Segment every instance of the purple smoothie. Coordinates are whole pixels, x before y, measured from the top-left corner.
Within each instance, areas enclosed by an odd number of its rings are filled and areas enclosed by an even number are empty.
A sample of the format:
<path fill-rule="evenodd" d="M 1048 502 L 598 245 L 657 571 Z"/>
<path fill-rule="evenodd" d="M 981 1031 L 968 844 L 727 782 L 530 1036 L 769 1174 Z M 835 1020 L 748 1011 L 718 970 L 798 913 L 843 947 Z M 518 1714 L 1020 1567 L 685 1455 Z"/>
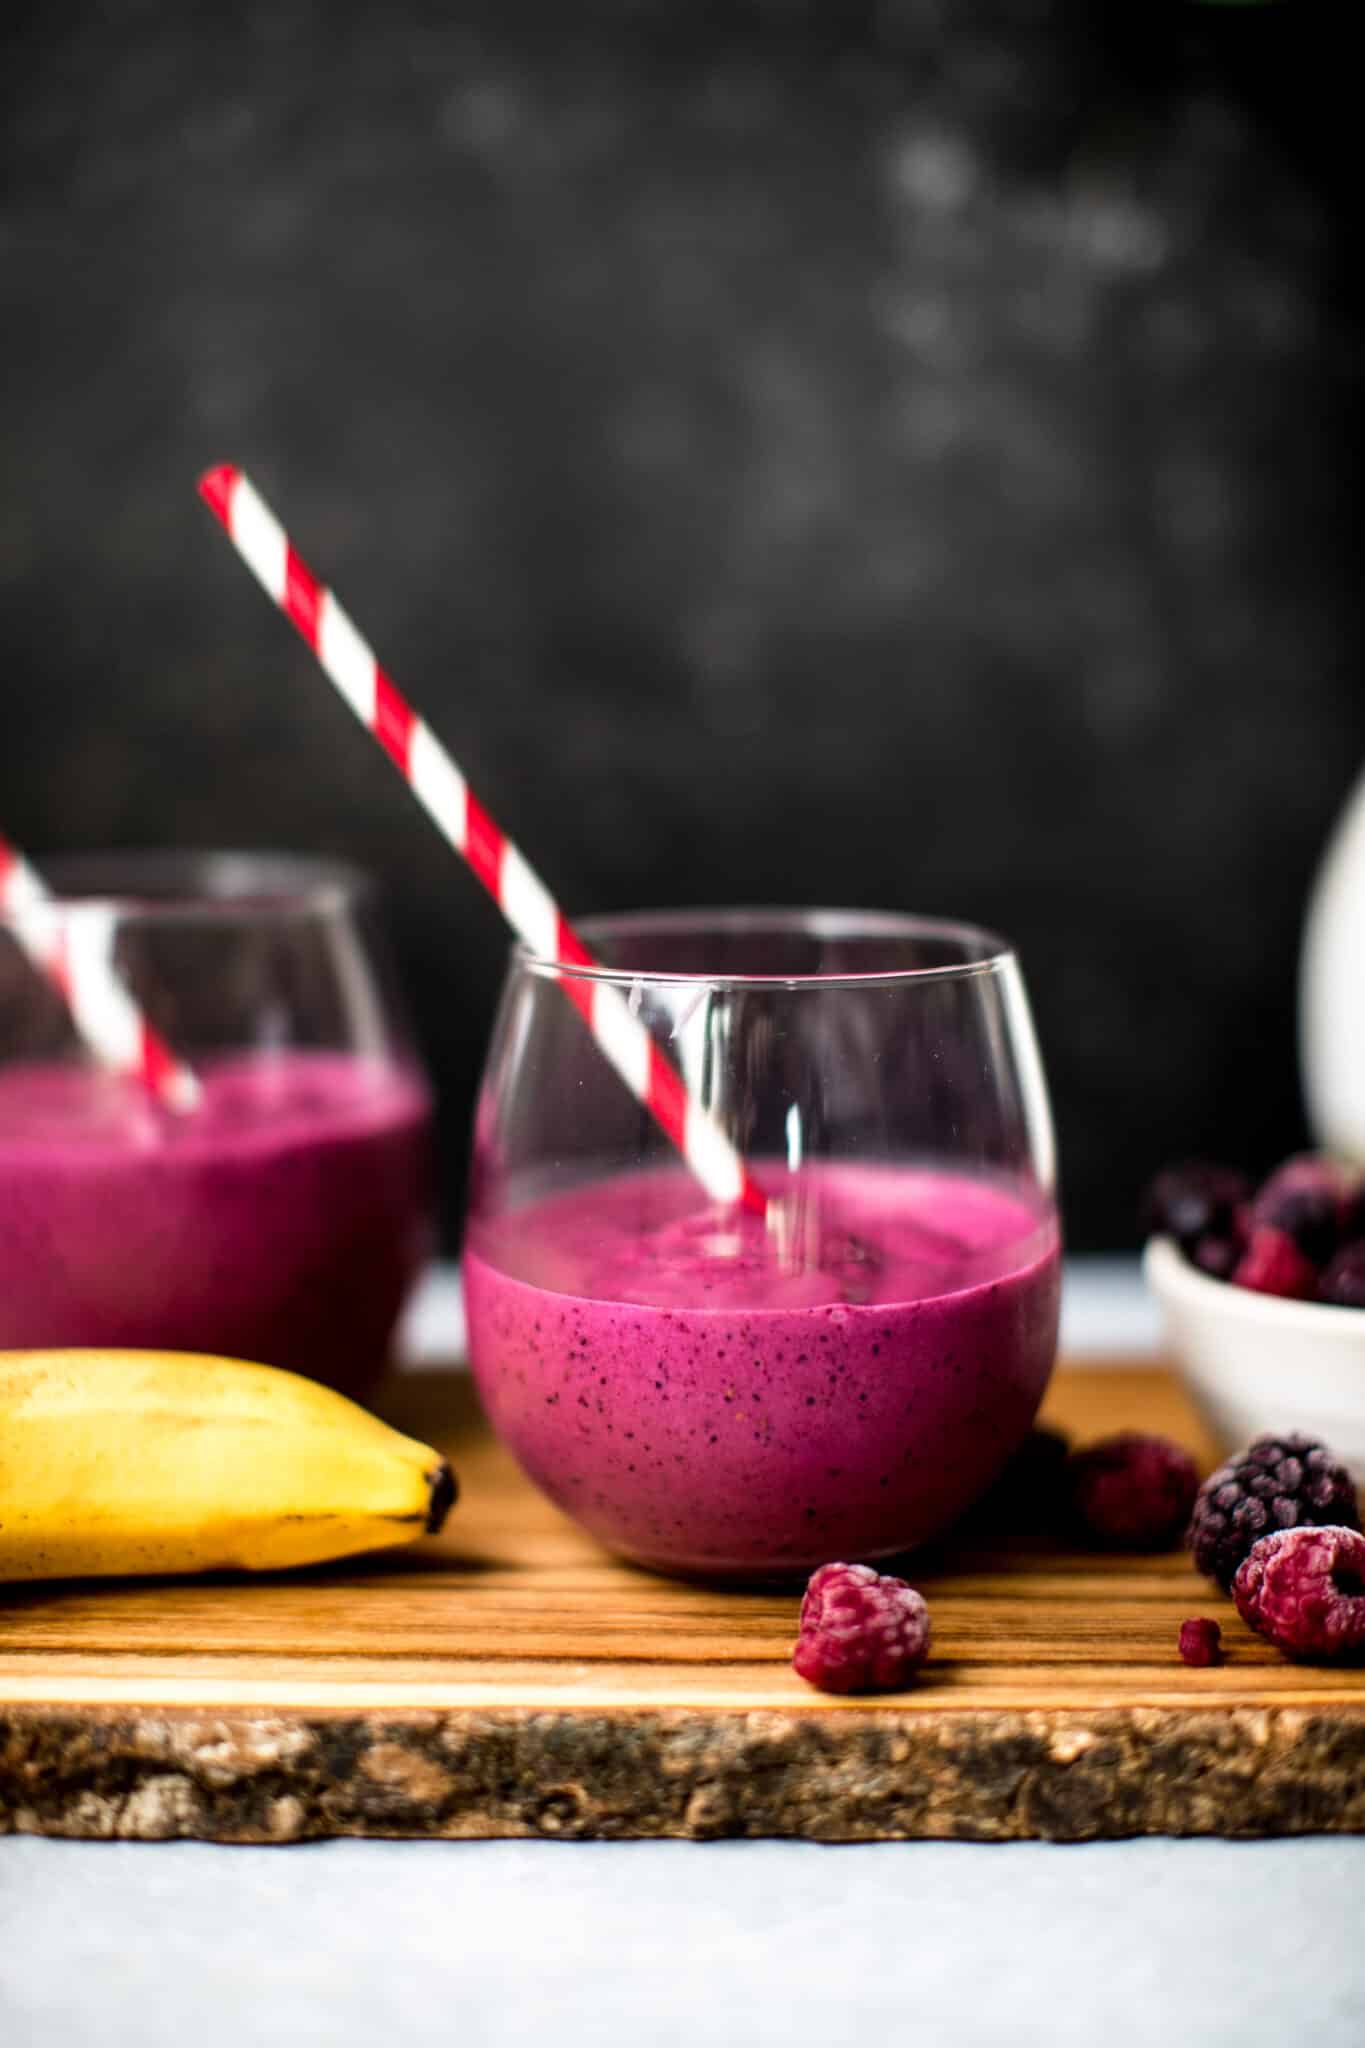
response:
<path fill-rule="evenodd" d="M 873 1559 L 915 1545 L 951 1522 L 989 1483 L 1029 1429 L 1055 1357 L 1060 1285 L 1059 1239 L 1053 1210 L 965 1177 L 891 1167 L 808 1168 L 785 1244 L 746 1212 L 717 1210 L 681 1169 L 634 1175 L 556 1195 L 471 1227 L 463 1267 L 472 1365 L 493 1424 L 543 1491 L 609 1546 L 645 1564 L 680 1573 L 748 1576 L 803 1571 L 834 1558 Z"/>
<path fill-rule="evenodd" d="M 429 1248 L 429 1101 L 419 1081 L 387 1063 L 341 1054 L 293 1051 L 219 1060 L 200 1069 L 203 1101 L 192 1114 L 179 1116 L 152 1101 L 137 1084 L 80 1067 L 31 1064 L 0 1068 L 0 1348 L 70 1345 L 198 1350 L 253 1359 L 300 1371 L 355 1393 L 378 1377 L 400 1307 Z"/>

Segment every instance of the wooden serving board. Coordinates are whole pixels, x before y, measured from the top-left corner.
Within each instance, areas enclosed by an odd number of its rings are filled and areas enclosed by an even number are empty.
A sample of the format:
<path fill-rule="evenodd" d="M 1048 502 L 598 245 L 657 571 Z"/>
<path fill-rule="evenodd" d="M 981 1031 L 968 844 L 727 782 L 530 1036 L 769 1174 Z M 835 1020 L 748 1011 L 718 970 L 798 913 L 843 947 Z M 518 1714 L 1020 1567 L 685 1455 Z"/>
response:
<path fill-rule="evenodd" d="M 426 1372 L 392 1383 L 384 1407 L 401 1426 L 449 1446 L 464 1493 L 444 1535 L 421 1550 L 273 1579 L 168 1580 L 0 1589 L 0 1830 L 80 1836 L 283 1842 L 326 1835 L 576 1837 L 786 1835 L 824 1839 L 1094 1837 L 1155 1833 L 1248 1835 L 1365 1830 L 1365 1669 L 1295 1667 L 1253 1636 L 1179 1553 L 1143 1559 L 1090 1556 L 1043 1544 L 963 1538 L 907 1567 L 933 1607 L 934 1654 L 914 1690 L 890 1698 L 838 1701 L 812 1691 L 789 1670 L 798 1596 L 677 1584 L 616 1563 L 531 1490 L 482 1423 L 464 1375 Z M 1207 1463 L 1210 1449 L 1170 1375 L 1153 1369 L 1071 1368 L 1056 1375 L 1045 1413 L 1081 1440 L 1129 1424 L 1176 1434 Z M 1175 1652 L 1181 1618 L 1202 1611 L 1223 1621 L 1229 1656 L 1222 1668 L 1188 1670 Z"/>

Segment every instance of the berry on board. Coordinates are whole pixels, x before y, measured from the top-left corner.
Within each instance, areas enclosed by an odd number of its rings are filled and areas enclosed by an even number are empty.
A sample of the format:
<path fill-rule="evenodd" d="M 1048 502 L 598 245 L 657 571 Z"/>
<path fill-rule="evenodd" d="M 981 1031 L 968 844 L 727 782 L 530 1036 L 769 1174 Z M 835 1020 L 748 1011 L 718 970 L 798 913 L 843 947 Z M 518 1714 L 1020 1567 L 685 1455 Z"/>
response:
<path fill-rule="evenodd" d="M 1202 1667 L 1213 1666 L 1221 1661 L 1221 1628 L 1219 1622 L 1203 1617 L 1191 1617 L 1182 1622 L 1178 1640 L 1179 1655 L 1187 1665 Z"/>
<path fill-rule="evenodd" d="M 792 1660 L 796 1673 L 819 1689 L 838 1694 L 891 1691 L 903 1688 L 926 1658 L 930 1641 L 929 1608 L 921 1595 L 900 1578 L 881 1575 L 867 1565 L 834 1562 L 817 1569 L 809 1581 L 801 1606 L 800 1631 Z"/>
<path fill-rule="evenodd" d="M 1234 1600 L 1243 1619 L 1287 1655 L 1308 1660 L 1331 1659 L 1365 1653 L 1365 1536 L 1351 1528 L 1333 1525 L 1290 1528 L 1262 1538 L 1243 1562 L 1233 1583 Z"/>
<path fill-rule="evenodd" d="M 1061 1519 L 1066 1495 L 1066 1474 L 1071 1444 L 1061 1431 L 1048 1425 L 1035 1425 L 1008 1461 L 996 1479 L 963 1518 L 964 1526 L 986 1525 L 1003 1534 L 1053 1530 Z"/>
<path fill-rule="evenodd" d="M 1359 1528 L 1359 1514 L 1355 1487 L 1348 1472 L 1323 1443 L 1301 1434 L 1259 1436 L 1243 1451 L 1210 1474 L 1198 1491 L 1186 1538 L 1198 1569 L 1229 1590 L 1240 1566 L 1254 1545 L 1268 1534 L 1298 1526 L 1338 1524 Z"/>
<path fill-rule="evenodd" d="M 1175 1543 L 1186 1527 L 1198 1487 L 1197 1469 L 1187 1452 L 1167 1438 L 1130 1430 L 1108 1436 L 1072 1455 L 1067 1473 L 1072 1510 L 1086 1535 L 1097 1544 L 1133 1550 L 1159 1550 Z"/>

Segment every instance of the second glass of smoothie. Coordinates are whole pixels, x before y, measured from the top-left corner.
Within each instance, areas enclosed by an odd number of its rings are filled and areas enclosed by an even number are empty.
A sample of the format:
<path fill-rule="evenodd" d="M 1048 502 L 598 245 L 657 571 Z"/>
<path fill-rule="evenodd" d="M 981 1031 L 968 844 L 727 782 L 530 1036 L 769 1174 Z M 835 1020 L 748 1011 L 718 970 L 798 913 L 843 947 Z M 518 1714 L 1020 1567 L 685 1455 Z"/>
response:
<path fill-rule="evenodd" d="M 51 865 L 52 916 L 71 941 L 92 921 L 108 936 L 110 962 L 149 1022 L 198 1077 L 199 1101 L 184 1111 L 153 1098 L 137 1079 L 104 1071 L 77 1038 L 61 994 L 33 968 L 15 931 L 0 917 L 0 1349 L 60 1346 L 131 1347 L 226 1354 L 297 1370 L 359 1395 L 381 1376 L 397 1317 L 431 1244 L 430 1100 L 401 1020 L 368 885 L 353 871 L 332 863 L 256 855 L 133 855 Z"/>
<path fill-rule="evenodd" d="M 1061 1278 L 1053 1140 L 1043 1075 L 1018 965 L 1008 945 L 983 930 L 937 921 L 845 912 L 664 913 L 586 922 L 581 934 L 604 966 L 570 969 L 515 948 L 477 1110 L 464 1276 L 472 1366 L 493 1424 L 547 1495 L 618 1553 L 665 1572 L 740 1579 L 799 1574 L 830 1560 L 887 1558 L 940 1532 L 986 1488 L 1029 1429 L 1054 1362 Z M 710 1200 L 603 1058 L 559 982 L 613 980 L 745 1158 L 767 1197 L 767 1216 Z"/>

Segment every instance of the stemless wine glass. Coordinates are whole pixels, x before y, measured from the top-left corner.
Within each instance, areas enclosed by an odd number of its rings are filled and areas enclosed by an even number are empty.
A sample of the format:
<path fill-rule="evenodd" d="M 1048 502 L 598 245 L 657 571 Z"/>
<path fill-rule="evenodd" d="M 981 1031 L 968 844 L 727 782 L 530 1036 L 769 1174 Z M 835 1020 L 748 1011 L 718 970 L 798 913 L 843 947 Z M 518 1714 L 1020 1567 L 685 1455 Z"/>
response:
<path fill-rule="evenodd" d="M 989 1484 L 1029 1429 L 1056 1353 L 1060 1257 L 1053 1142 L 1045 1085 L 1018 965 L 1008 945 L 983 930 L 939 921 L 863 913 L 747 911 L 652 914 L 587 921 L 580 930 L 603 967 L 570 969 L 515 947 L 476 1113 L 464 1270 L 471 1362 L 493 1424 L 543 1491 L 609 1546 L 638 1562 L 688 1576 L 792 1575 L 834 1558 L 877 1559 L 916 1544 L 947 1525 Z M 743 1155 L 768 1196 L 766 1217 L 709 1199 L 591 1039 L 562 981 L 614 982 Z"/>
<path fill-rule="evenodd" d="M 45 871 L 56 900 L 40 914 L 73 945 L 99 928 L 112 966 L 151 1026 L 200 1080 L 198 1105 L 180 1111 L 153 1097 L 137 1079 L 103 1070 L 76 1035 L 61 994 L 31 963 L 12 918 L 0 917 L 0 1346 L 127 1346 L 223 1353 L 296 1369 L 355 1394 L 378 1379 L 401 1306 L 431 1245 L 430 1100 L 403 1022 L 367 882 L 341 865 L 285 856 L 155 854 L 54 861 Z"/>

